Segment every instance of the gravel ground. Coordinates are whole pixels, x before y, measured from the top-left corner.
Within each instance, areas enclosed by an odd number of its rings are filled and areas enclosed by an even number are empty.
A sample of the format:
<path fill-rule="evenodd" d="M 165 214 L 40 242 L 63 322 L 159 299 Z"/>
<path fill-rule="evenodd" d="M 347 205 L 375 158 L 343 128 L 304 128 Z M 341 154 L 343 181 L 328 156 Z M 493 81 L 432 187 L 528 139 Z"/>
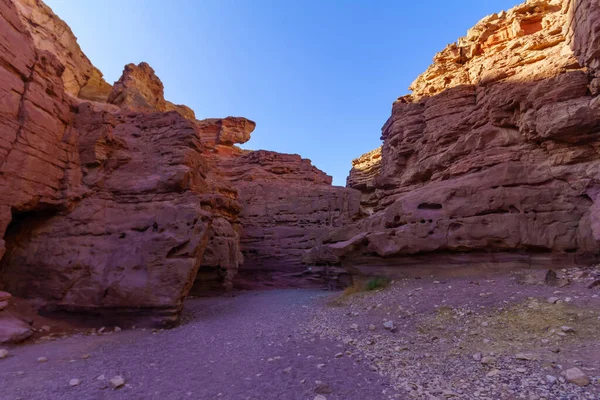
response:
<path fill-rule="evenodd" d="M 544 282 L 545 271 L 510 274 L 476 279 L 460 278 L 437 280 L 433 278 L 401 280 L 382 290 L 362 292 L 325 300 L 325 306 L 316 308 L 316 316 L 303 328 L 311 334 L 337 341 L 355 355 L 355 361 L 369 365 L 370 369 L 390 378 L 399 399 L 551 399 L 600 399 L 600 286 L 590 287 L 600 276 L 600 268 L 583 271 L 561 271 L 552 286 Z M 569 381 L 566 371 L 577 367 L 590 383 L 582 387 Z"/>
<path fill-rule="evenodd" d="M 593 269 L 563 271 L 549 284 L 545 283 L 544 272 L 513 273 L 485 278 L 411 279 L 394 282 L 386 289 L 354 293 L 349 295 L 311 290 L 281 290 L 241 293 L 234 297 L 187 300 L 183 325 L 171 330 L 107 329 L 100 334 L 78 334 L 50 341 L 11 347 L 8 356 L 0 360 L 0 400 L 85 399 L 272 399 L 285 400 L 472 399 L 585 400 L 600 399 L 600 285 L 592 287 L 591 282 L 600 283 L 600 268 Z M 582 387 L 569 381 L 566 371 L 576 367 L 590 382 Z M 111 386 L 110 378 L 123 376 L 125 384 L 117 390 Z"/>
<path fill-rule="evenodd" d="M 298 328 L 312 319 L 315 307 L 322 306 L 322 299 L 331 293 L 305 290 L 278 290 L 265 292 L 247 292 L 232 298 L 194 299 L 186 301 L 185 323 L 172 330 L 157 331 L 137 329 L 91 336 L 77 335 L 48 342 L 9 347 L 9 356 L 0 360 L 0 400 L 83 399 L 228 399 L 276 399 L 281 400 L 323 398 L 345 400 L 386 399 L 393 395 L 388 378 L 372 371 L 365 365 L 355 362 L 348 355 L 339 356 L 342 345 L 333 339 L 316 337 Z M 119 375 L 125 379 L 125 386 L 114 390 L 108 381 Z M 77 386 L 69 386 L 72 379 L 80 380 Z M 37 362 L 38 357 L 47 357 L 47 362 Z"/>

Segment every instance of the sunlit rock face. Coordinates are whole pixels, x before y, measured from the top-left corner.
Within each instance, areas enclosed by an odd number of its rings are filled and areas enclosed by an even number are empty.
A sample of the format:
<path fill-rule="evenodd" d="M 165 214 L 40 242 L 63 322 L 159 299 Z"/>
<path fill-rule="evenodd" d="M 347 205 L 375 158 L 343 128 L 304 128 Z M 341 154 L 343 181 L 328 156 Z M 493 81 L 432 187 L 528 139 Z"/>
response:
<path fill-rule="evenodd" d="M 22 27 L 29 32 L 37 49 L 47 51 L 55 56 L 64 68 L 62 76 L 65 92 L 73 96 L 88 100 L 99 101 L 106 101 L 107 97 L 111 90 L 111 86 L 104 80 L 101 72 L 95 67 L 91 63 L 79 46 L 76 38 L 67 24 L 53 13 L 51 9 L 40 0 L 18 0 L 13 2 L 18 10 L 18 15 L 22 22 Z"/>
<path fill-rule="evenodd" d="M 177 321 L 186 295 L 197 281 L 198 270 L 207 271 L 199 283 L 208 287 L 231 288 L 233 277 L 241 263 L 239 214 L 241 209 L 235 188 L 219 177 L 212 159 L 214 148 L 211 125 L 219 126 L 217 141 L 231 144 L 247 140 L 254 126 L 254 122 L 241 118 L 212 119 L 209 124 L 193 119 L 193 113 L 163 100 L 163 85 L 146 63 L 126 66 L 123 76 L 106 94 L 102 84 L 92 90 L 89 85 L 96 70 L 80 51 L 69 28 L 41 2 L 1 0 L 0 5 L 0 94 L 2 131 L 0 145 L 0 287 L 19 297 L 33 299 L 41 309 L 85 312 L 160 325 L 171 325 Z"/>
<path fill-rule="evenodd" d="M 0 138 L 0 289 L 33 301 L 40 309 L 82 312 L 137 324 L 168 326 L 177 322 L 187 294 L 204 295 L 231 290 L 245 257 L 248 273 L 237 282 L 242 287 L 325 285 L 325 281 L 338 281 L 340 271 L 323 267 L 310 269 L 302 264 L 305 251 L 315 245 L 329 229 L 351 222 L 358 214 L 360 192 L 351 189 L 331 187 L 331 178 L 299 156 L 263 151 L 250 152 L 234 146 L 248 141 L 256 123 L 243 117 L 231 117 L 196 120 L 192 109 L 165 101 L 163 84 L 148 63 L 127 64 L 120 79 L 112 87 L 82 53 L 70 28 L 39 0 L 0 0 L 0 121 L 3 127 Z M 6 320 L 0 328 L 8 328 Z"/>
<path fill-rule="evenodd" d="M 375 193 L 376 188 L 375 179 L 379 174 L 381 165 L 381 154 L 382 148 L 380 147 L 367 153 L 352 161 L 352 169 L 347 179 L 346 187 L 357 189 L 361 191 L 361 209 L 362 213 L 368 215 L 373 212 L 373 208 L 377 205 L 378 199 Z"/>
<path fill-rule="evenodd" d="M 479 270 L 520 266 L 561 267 L 572 264 L 584 264 L 595 260 L 600 248 L 600 101 L 597 96 L 598 57 L 600 53 L 598 3 L 592 0 L 564 1 L 529 1 L 510 10 L 484 18 L 462 38 L 436 55 L 433 63 L 411 86 L 412 94 L 400 98 L 394 103 L 391 116 L 382 129 L 383 144 L 380 159 L 366 154 L 355 162 L 347 184 L 363 191 L 362 202 L 374 213 L 358 222 L 332 231 L 324 243 L 311 251 L 311 259 L 341 263 L 355 273 L 403 275 L 456 270 L 465 267 Z"/>

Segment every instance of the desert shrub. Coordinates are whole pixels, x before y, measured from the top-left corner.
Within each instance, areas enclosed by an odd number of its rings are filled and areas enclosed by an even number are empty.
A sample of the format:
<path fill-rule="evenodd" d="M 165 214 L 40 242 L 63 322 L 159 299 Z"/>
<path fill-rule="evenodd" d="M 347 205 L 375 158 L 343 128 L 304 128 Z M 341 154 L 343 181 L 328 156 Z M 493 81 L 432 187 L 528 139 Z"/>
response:
<path fill-rule="evenodd" d="M 388 278 L 382 277 L 377 277 L 369 280 L 366 285 L 366 290 L 369 291 L 380 289 L 382 289 L 390 285 L 390 281 Z"/>

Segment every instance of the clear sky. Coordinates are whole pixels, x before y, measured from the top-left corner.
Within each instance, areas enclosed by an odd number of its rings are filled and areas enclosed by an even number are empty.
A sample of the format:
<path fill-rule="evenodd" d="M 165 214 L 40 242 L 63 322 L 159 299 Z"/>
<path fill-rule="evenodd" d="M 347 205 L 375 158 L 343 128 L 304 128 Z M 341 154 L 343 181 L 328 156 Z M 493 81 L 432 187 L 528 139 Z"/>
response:
<path fill-rule="evenodd" d="M 334 177 L 334 184 L 344 185 L 352 159 L 379 146 L 380 130 L 390 114 L 392 101 L 408 92 L 408 86 L 430 64 L 435 53 L 461 36 L 483 16 L 515 6 L 520 0 L 249 0 L 44 0 L 54 11 L 71 26 L 83 50 L 110 84 L 118 79 L 125 63 L 146 61 L 153 67 L 165 86 L 165 97 L 175 103 L 188 105 L 195 110 L 197 118 L 243 116 L 257 122 L 257 128 L 244 148 L 296 153 L 312 160 L 315 165 Z"/>

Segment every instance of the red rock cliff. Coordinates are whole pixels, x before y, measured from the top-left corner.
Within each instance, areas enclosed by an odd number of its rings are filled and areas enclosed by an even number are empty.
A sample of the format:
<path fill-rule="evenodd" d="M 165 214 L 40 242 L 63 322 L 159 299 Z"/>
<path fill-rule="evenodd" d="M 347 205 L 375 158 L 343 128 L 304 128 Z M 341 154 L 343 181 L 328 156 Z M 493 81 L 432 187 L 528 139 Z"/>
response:
<path fill-rule="evenodd" d="M 185 296 L 190 292 L 201 295 L 229 289 L 245 258 L 253 288 L 258 280 L 272 286 L 303 285 L 305 281 L 323 283 L 323 274 L 306 273 L 301 256 L 329 229 L 352 221 L 358 211 L 359 191 L 331 187 L 331 178 L 298 156 L 262 151 L 248 152 L 234 146 L 248 141 L 256 123 L 241 117 L 196 120 L 192 109 L 165 101 L 163 84 L 148 63 L 127 64 L 120 79 L 111 87 L 82 52 L 68 26 L 39 0 L 0 0 L 0 121 L 3 129 L 0 138 L 0 288 L 20 297 L 31 299 L 42 309 L 88 312 L 160 325 L 170 325 L 178 320 Z M 26 324 L 12 319 L 13 330 L 21 340 L 30 333 Z"/>
<path fill-rule="evenodd" d="M 508 11 L 486 17 L 458 41 L 437 54 L 431 67 L 411 84 L 412 94 L 400 98 L 394 103 L 391 116 L 382 129 L 383 146 L 379 165 L 368 165 L 377 175 L 364 177 L 359 160 L 349 179 L 349 185 L 363 190 L 363 206 L 371 207 L 375 213 L 357 223 L 331 232 L 325 244 L 312 250 L 313 259 L 340 262 L 355 272 L 383 274 L 425 273 L 424 269 L 441 270 L 462 267 L 559 266 L 595 261 L 600 249 L 600 103 L 597 93 L 600 20 L 597 1 L 531 0 Z"/>

